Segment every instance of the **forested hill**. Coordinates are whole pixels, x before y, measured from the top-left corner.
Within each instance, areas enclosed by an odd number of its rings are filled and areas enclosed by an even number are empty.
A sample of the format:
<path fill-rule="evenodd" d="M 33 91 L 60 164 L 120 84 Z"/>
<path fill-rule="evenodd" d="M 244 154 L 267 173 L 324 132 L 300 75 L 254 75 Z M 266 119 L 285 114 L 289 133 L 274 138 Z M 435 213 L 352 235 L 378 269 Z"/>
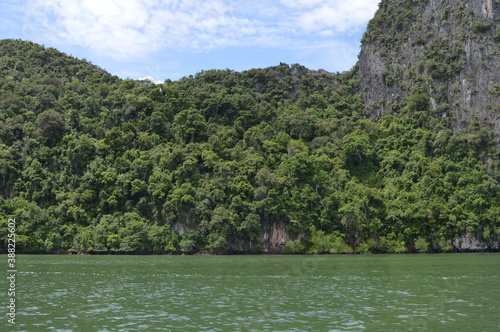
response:
<path fill-rule="evenodd" d="M 17 248 L 22 251 L 189 252 L 306 252 L 310 253 L 444 251 L 467 248 L 472 238 L 474 248 L 497 248 L 500 235 L 500 157 L 493 134 L 485 130 L 455 133 L 447 122 L 435 117 L 428 98 L 419 92 L 400 99 L 400 112 L 372 118 L 371 109 L 365 109 L 358 80 L 358 69 L 339 74 L 308 70 L 302 66 L 282 64 L 274 67 L 238 72 L 227 70 L 208 70 L 186 78 L 157 85 L 147 81 L 121 80 L 91 64 L 29 42 L 3 39 L 0 43 L 0 239 L 6 249 L 7 220 L 15 217 L 17 224 Z"/>

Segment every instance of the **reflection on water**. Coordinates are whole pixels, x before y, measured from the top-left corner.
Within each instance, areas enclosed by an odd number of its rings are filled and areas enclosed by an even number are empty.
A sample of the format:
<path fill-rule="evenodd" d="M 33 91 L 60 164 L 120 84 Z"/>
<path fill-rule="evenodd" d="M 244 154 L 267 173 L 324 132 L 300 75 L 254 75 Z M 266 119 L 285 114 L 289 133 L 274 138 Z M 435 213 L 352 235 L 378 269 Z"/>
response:
<path fill-rule="evenodd" d="M 288 256 L 43 256 L 19 255 L 17 326 L 14 330 L 4 318 L 0 325 L 12 331 L 297 331 L 500 331 L 499 307 L 500 254 L 451 254 L 446 255 Z"/>

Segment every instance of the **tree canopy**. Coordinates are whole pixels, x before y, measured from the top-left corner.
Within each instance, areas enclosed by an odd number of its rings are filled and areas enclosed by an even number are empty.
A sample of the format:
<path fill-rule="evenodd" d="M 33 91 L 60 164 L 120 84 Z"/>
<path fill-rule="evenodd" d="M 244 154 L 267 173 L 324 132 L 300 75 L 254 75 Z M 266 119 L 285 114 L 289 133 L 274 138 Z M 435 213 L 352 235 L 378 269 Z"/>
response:
<path fill-rule="evenodd" d="M 500 155 L 492 133 L 481 129 L 456 135 L 444 121 L 436 121 L 427 96 L 415 94 L 392 106 L 393 112 L 375 121 L 365 109 L 359 93 L 356 70 L 337 74 L 310 70 L 298 64 L 236 72 L 229 70 L 210 70 L 159 85 L 148 81 L 122 80 L 89 63 L 29 42 L 2 40 L 0 45 L 0 241 L 6 242 L 7 218 L 17 219 L 18 249 L 28 252 L 67 250 L 86 251 L 159 252 L 260 252 L 269 248 L 284 252 L 335 253 L 366 252 L 445 251 L 453 249 L 453 241 L 470 234 L 488 245 L 499 241 L 500 235 Z M 284 240 L 278 244 L 264 242 L 263 234 L 283 225 Z"/>

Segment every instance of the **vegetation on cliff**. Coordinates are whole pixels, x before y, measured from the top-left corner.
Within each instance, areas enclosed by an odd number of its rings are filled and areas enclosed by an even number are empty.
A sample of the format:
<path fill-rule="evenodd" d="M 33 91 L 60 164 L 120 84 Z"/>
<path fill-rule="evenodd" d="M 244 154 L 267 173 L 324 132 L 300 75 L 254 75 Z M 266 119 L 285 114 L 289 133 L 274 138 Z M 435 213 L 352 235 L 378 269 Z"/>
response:
<path fill-rule="evenodd" d="M 0 240 L 4 245 L 8 217 L 17 221 L 17 247 L 24 251 L 75 250 L 79 251 L 232 252 L 258 252 L 273 248 L 282 252 L 307 252 L 311 253 L 437 251 L 451 250 L 450 242 L 468 233 L 488 244 L 494 244 L 500 237 L 500 157 L 493 133 L 485 130 L 456 135 L 447 121 L 436 114 L 425 92 L 413 93 L 401 100 L 396 114 L 383 115 L 375 121 L 364 107 L 357 78 L 357 68 L 342 74 L 311 71 L 299 65 L 281 64 L 275 67 L 238 72 L 227 70 L 210 70 L 159 85 L 146 81 L 122 80 L 85 61 L 81 61 L 30 42 L 3 40 L 0 44 Z M 262 236 L 276 225 L 283 225 L 285 238 L 278 241 Z"/>
<path fill-rule="evenodd" d="M 494 131 L 497 137 L 497 144 L 500 144 L 500 97 L 499 93 L 500 71 L 500 2 L 492 0 L 477 1 L 473 0 L 456 1 L 452 0 L 431 1 L 427 0 L 382 0 L 376 15 L 370 22 L 362 42 L 362 48 L 359 59 L 359 76 L 362 95 L 373 117 L 377 118 L 387 114 L 396 114 L 402 109 L 401 104 L 408 95 L 422 93 L 426 95 L 435 118 L 447 123 L 446 126 L 456 132 L 466 133 L 481 130 Z"/>

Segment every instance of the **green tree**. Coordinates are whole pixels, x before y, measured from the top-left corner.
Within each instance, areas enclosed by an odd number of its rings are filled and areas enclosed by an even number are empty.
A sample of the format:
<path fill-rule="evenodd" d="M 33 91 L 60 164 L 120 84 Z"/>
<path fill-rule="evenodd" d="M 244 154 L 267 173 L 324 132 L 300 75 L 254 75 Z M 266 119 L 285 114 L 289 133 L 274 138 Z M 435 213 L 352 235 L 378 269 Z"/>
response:
<path fill-rule="evenodd" d="M 62 136 L 64 132 L 64 124 L 62 114 L 54 110 L 46 110 L 38 115 L 36 122 L 37 130 L 45 141 L 51 144 L 57 143 Z"/>

